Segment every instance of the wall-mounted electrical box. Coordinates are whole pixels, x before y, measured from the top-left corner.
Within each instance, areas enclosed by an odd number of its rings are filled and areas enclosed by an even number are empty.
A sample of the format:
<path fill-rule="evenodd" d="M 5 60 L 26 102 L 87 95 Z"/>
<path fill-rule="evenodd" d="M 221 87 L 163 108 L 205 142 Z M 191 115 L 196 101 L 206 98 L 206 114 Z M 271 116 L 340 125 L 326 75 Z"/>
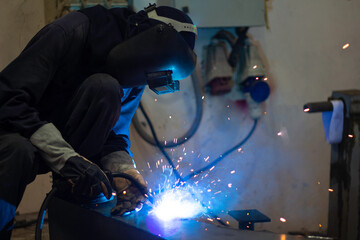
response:
<path fill-rule="evenodd" d="M 204 1 L 196 0 L 174 0 L 172 1 L 173 6 L 188 13 L 194 22 L 199 27 L 229 27 L 252 26 L 261 26 L 265 25 L 265 0 L 227 0 L 223 1 L 215 0 L 208 0 Z"/>

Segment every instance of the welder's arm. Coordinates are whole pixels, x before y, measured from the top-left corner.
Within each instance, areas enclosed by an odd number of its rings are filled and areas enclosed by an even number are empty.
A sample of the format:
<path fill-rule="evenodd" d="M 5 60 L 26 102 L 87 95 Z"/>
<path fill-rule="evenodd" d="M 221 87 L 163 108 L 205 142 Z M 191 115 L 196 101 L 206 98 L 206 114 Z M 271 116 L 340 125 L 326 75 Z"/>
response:
<path fill-rule="evenodd" d="M 47 122 L 39 119 L 39 114 L 37 109 L 37 105 L 43 95 L 44 92 L 56 71 L 70 43 L 69 37 L 63 29 L 55 24 L 44 28 L 32 39 L 22 53 L 3 70 L 0 74 L 0 128 L 12 132 L 17 132 L 28 138 L 39 128 Z"/>
<path fill-rule="evenodd" d="M 0 74 L 0 131 L 19 133 L 30 140 L 33 145 L 37 147 L 45 162 L 53 171 L 60 174 L 72 183 L 73 190 L 80 193 L 91 194 L 95 194 L 101 191 L 108 195 L 111 191 L 111 186 L 104 173 L 96 166 L 78 155 L 66 141 L 62 138 L 60 133 L 55 126 L 40 119 L 37 106 L 51 80 L 52 80 L 59 66 L 64 62 L 70 46 L 77 44 L 81 46 L 85 43 L 88 26 L 85 16 L 79 23 L 78 28 L 65 31 L 63 27 L 57 24 L 52 24 L 48 25 L 38 32 L 18 57 L 7 66 Z"/>
<path fill-rule="evenodd" d="M 107 199 L 111 197 L 112 190 L 111 185 L 105 173 L 95 164 L 76 153 L 72 147 L 62 138 L 61 134 L 52 123 L 48 123 L 39 128 L 30 138 L 31 143 L 38 148 L 40 154 L 50 168 L 70 183 L 72 192 L 80 196 L 85 196 L 90 197 L 95 196 L 103 192 Z"/>

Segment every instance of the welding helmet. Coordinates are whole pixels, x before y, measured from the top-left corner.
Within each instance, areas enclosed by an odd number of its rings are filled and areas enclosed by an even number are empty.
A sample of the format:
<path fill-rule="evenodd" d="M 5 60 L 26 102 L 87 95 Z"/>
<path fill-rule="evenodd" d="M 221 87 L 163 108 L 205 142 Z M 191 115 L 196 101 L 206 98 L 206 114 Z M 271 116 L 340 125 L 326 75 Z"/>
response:
<path fill-rule="evenodd" d="M 150 89 L 159 94 L 169 93 L 179 90 L 179 80 L 183 79 L 190 75 L 194 69 L 196 64 L 196 55 L 193 50 L 195 38 L 197 35 L 196 25 L 192 24 L 191 19 L 187 16 L 188 22 L 182 22 L 170 17 L 158 15 L 156 5 L 154 4 L 144 9 L 148 20 L 156 21 L 156 24 L 140 32 L 114 47 L 110 52 L 107 59 L 107 71 L 113 76 L 125 87 L 134 87 L 148 84 Z M 174 8 L 166 7 L 168 11 L 174 11 L 183 15 L 187 15 L 186 14 Z M 191 44 L 190 35 L 193 39 Z"/>

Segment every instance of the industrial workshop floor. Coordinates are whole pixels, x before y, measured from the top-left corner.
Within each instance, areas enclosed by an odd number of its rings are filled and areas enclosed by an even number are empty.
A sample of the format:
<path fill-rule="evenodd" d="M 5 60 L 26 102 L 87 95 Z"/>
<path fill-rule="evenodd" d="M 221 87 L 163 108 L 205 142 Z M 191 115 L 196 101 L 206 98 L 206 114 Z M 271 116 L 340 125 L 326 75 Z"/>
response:
<path fill-rule="evenodd" d="M 28 213 L 30 214 L 16 215 L 15 218 L 15 228 L 14 228 L 12 233 L 11 240 L 34 240 L 35 238 L 35 231 L 36 221 L 38 213 Z M 42 239 L 45 240 L 49 240 L 49 231 L 48 224 L 45 220 L 43 227 L 42 234 Z M 47 221 L 47 214 L 45 218 Z"/>
<path fill-rule="evenodd" d="M 27 227 L 21 228 L 15 228 L 13 231 L 11 238 L 11 240 L 34 240 L 35 238 L 35 224 L 32 225 Z M 42 239 L 45 240 L 49 240 L 48 225 L 47 223 L 43 225 L 43 230 Z"/>

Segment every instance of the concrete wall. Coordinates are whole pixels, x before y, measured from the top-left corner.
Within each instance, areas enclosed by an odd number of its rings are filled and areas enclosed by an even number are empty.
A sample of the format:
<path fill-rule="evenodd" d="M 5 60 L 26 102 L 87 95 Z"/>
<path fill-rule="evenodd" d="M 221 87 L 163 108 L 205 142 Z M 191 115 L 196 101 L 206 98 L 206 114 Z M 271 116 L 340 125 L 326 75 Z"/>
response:
<path fill-rule="evenodd" d="M 330 96 L 333 90 L 360 88 L 360 38 L 359 17 L 360 1 L 321 0 L 317 1 L 274 0 L 268 1 L 270 30 L 260 27 L 250 29 L 250 34 L 261 46 L 267 62 L 272 93 L 265 106 L 266 115 L 260 119 L 257 129 L 249 141 L 242 147 L 242 151 L 232 153 L 205 178 L 199 181 L 199 189 L 204 191 L 202 195 L 205 200 L 211 200 L 211 207 L 221 206 L 224 211 L 256 208 L 271 218 L 271 223 L 258 224 L 256 229 L 279 232 L 300 231 L 323 231 L 327 228 L 330 146 L 325 142 L 321 114 L 303 114 L 302 107 L 304 103 L 312 101 L 324 101 Z M 204 116 L 197 134 L 185 145 L 168 151 L 174 161 L 181 159 L 180 170 L 185 175 L 205 164 L 204 157 L 210 156 L 209 162 L 240 141 L 248 132 L 253 124 L 246 112 L 225 97 L 211 97 L 206 95 Z M 169 141 L 180 136 L 188 129 L 194 116 L 195 105 L 191 83 L 189 79 L 182 81 L 182 91 L 171 96 L 156 96 L 148 91 L 144 95 L 144 101 L 160 138 Z M 158 178 L 162 176 L 162 171 L 156 168 L 155 162 L 165 158 L 140 138 L 132 128 L 133 156 L 149 181 L 149 185 L 155 189 L 159 183 Z M 219 29 L 199 29 L 199 36 L 196 46 L 197 55 L 201 57 L 201 49 Z M 236 227 L 235 222 L 225 214 L 219 215 Z M 218 179 L 222 180 L 215 187 L 211 182 Z M 343 51 L 342 46 L 347 43 L 351 45 Z M 223 190 L 221 194 L 212 195 L 219 190 Z M 286 218 L 286 223 L 281 222 L 279 218 Z M 211 194 L 204 190 L 211 188 Z M 148 161 L 152 169 L 147 166 Z M 233 169 L 236 173 L 230 174 Z"/>
<path fill-rule="evenodd" d="M 14 0 L 10 1 L 4 0 L 0 0 L 0 47 L 1 51 L 0 62 L 0 68 L 1 70 L 15 58 L 21 51 L 34 34 L 41 28 L 44 26 L 44 9 L 43 0 L 34 0 L 30 1 L 22 0 Z M 26 213 L 38 211 L 46 193 L 50 190 L 51 185 L 49 174 L 38 176 L 34 182 L 28 186 L 23 199 L 18 209 L 19 213 Z"/>

